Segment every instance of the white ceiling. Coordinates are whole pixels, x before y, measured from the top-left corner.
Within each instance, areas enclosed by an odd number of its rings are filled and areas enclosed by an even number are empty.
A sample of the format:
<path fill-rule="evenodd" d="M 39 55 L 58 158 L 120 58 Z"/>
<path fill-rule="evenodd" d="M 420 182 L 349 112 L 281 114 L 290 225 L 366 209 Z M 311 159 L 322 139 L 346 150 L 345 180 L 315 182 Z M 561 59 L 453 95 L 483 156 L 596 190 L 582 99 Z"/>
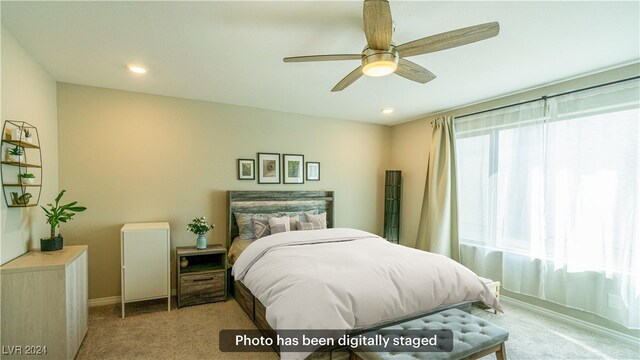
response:
<path fill-rule="evenodd" d="M 346 61 L 284 64 L 282 58 L 288 56 L 340 53 L 360 53 L 365 44 L 362 22 L 362 5 L 361 1 L 157 2 L 1 2 L 2 23 L 57 81 L 217 102 L 327 117 L 384 124 L 395 124 L 425 115 L 610 67 L 637 61 L 640 57 L 640 1 L 564 2 L 466 2 L 392 1 L 391 9 L 396 28 L 392 39 L 398 44 L 442 32 L 496 20 L 502 28 L 497 37 L 466 46 L 409 58 L 439 76 L 433 82 L 422 85 L 394 75 L 382 78 L 362 78 L 342 92 L 331 93 L 330 89 L 343 77 L 359 65 L 358 61 Z M 150 69 L 146 76 L 134 76 L 123 67 L 130 62 L 143 64 Z M 391 115 L 380 114 L 382 107 L 392 107 L 397 110 Z"/>

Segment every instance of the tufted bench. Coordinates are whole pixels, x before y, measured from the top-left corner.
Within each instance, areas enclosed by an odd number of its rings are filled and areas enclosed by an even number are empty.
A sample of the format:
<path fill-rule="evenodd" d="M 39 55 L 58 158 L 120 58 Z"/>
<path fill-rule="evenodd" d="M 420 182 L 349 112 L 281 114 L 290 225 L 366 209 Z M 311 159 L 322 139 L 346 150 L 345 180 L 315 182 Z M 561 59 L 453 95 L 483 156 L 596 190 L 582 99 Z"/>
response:
<path fill-rule="evenodd" d="M 426 359 L 447 359 L 452 360 L 469 359 L 476 359 L 495 352 L 498 360 L 506 360 L 505 342 L 508 338 L 508 332 L 501 328 L 487 321 L 457 309 L 449 309 L 438 313 L 377 330 L 367 334 L 373 334 L 377 332 L 384 334 L 385 330 L 451 330 L 453 334 L 453 350 L 449 352 L 403 352 L 399 353 L 385 352 L 367 352 L 365 348 L 361 347 L 355 350 L 355 355 L 362 360 L 403 360 Z"/>

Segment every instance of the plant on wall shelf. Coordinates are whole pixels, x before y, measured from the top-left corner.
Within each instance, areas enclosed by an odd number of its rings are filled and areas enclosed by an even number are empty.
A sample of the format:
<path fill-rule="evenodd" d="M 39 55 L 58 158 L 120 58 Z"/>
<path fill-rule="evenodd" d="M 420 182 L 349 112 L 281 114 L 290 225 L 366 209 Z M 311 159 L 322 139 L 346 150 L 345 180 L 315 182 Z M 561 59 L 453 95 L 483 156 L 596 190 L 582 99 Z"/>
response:
<path fill-rule="evenodd" d="M 29 129 L 26 129 L 26 127 L 23 133 L 24 137 L 24 139 L 23 140 L 28 143 L 31 143 L 32 141 L 32 134 Z"/>
<path fill-rule="evenodd" d="M 18 176 L 24 185 L 25 184 L 32 184 L 35 180 L 35 175 L 31 173 L 20 173 Z"/>
<path fill-rule="evenodd" d="M 15 162 L 22 162 L 23 149 L 19 146 L 16 145 L 8 150 L 8 156 L 10 161 Z"/>
<path fill-rule="evenodd" d="M 22 148 L 18 146 L 17 145 L 15 146 L 9 150 L 9 154 L 12 155 L 17 156 L 21 156 L 23 153 Z"/>
<path fill-rule="evenodd" d="M 62 190 L 55 199 L 54 204 L 48 203 L 48 209 L 42 206 L 41 207 L 45 212 L 47 218 L 47 222 L 50 226 L 50 238 L 41 238 L 41 250 L 45 251 L 49 251 L 62 249 L 62 237 L 58 232 L 58 235 L 55 234 L 56 230 L 60 225 L 62 223 L 66 223 L 73 219 L 73 218 L 77 212 L 81 212 L 86 210 L 86 207 L 80 206 L 76 206 L 77 200 L 64 205 L 59 205 L 59 203 L 66 190 Z"/>

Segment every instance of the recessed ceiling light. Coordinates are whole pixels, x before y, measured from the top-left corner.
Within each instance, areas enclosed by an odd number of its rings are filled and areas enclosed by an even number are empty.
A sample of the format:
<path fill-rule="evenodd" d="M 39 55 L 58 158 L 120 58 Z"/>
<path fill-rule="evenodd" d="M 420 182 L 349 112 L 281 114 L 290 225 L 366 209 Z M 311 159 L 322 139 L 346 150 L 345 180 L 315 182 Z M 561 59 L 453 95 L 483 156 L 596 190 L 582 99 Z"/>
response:
<path fill-rule="evenodd" d="M 131 71 L 138 74 L 145 74 L 147 71 L 147 69 L 141 66 L 137 65 L 127 65 L 127 68 Z"/>
<path fill-rule="evenodd" d="M 381 112 L 384 114 L 390 114 L 394 112 L 394 109 L 390 107 L 385 108 L 381 109 Z"/>

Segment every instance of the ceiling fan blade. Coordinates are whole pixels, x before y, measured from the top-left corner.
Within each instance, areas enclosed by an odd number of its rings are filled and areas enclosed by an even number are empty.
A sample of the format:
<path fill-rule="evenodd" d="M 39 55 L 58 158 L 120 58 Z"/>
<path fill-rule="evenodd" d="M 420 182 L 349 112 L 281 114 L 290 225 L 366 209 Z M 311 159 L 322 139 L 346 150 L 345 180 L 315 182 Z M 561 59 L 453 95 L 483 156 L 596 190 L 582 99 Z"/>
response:
<path fill-rule="evenodd" d="M 397 46 L 396 49 L 401 57 L 405 57 L 419 55 L 434 52 L 451 48 L 487 39 L 498 35 L 500 26 L 498 22 L 491 22 L 442 33 L 416 40 Z"/>
<path fill-rule="evenodd" d="M 330 55 L 315 55 L 305 56 L 287 57 L 282 60 L 287 63 L 292 62 L 304 62 L 325 61 L 348 60 L 362 60 L 362 54 L 334 54 Z"/>
<path fill-rule="evenodd" d="M 331 91 L 333 92 L 340 91 L 344 89 L 360 78 L 363 74 L 362 71 L 362 67 L 360 66 L 346 76 L 337 84 L 334 87 Z"/>
<path fill-rule="evenodd" d="M 419 83 L 424 84 L 436 78 L 437 77 L 433 73 L 419 65 L 407 60 L 403 59 L 399 59 L 398 67 L 395 72 L 396 74 L 405 78 Z"/>
<path fill-rule="evenodd" d="M 369 48 L 377 50 L 388 50 L 391 44 L 392 32 L 392 18 L 389 4 L 387 0 L 365 0 L 363 8 L 363 17 L 365 34 Z"/>

